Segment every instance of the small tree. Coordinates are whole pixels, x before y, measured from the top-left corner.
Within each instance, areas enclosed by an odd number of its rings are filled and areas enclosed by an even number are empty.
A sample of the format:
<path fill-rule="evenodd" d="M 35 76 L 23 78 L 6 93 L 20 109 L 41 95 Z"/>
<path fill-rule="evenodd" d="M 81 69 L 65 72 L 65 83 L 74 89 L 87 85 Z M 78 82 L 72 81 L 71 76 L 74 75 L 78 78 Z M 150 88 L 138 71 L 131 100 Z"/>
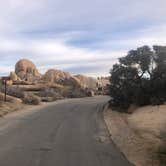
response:
<path fill-rule="evenodd" d="M 144 46 L 134 50 L 128 52 L 127 56 L 119 59 L 119 63 L 114 65 L 111 71 L 111 78 L 110 76 L 111 84 L 110 93 L 112 98 L 110 102 L 112 106 L 116 106 L 127 109 L 131 104 L 143 105 L 150 104 L 159 104 L 166 99 L 166 47 L 158 46 L 154 46 L 152 51 L 149 46 Z"/>

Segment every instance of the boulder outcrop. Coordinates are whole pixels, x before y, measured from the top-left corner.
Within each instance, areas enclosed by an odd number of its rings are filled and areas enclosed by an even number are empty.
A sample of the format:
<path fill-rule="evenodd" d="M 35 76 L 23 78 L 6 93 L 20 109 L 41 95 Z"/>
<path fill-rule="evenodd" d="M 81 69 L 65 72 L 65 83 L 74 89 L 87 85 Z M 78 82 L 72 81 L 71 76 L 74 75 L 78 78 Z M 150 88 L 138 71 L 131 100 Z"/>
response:
<path fill-rule="evenodd" d="M 68 73 L 64 72 L 60 70 L 52 69 L 49 70 L 43 75 L 42 80 L 47 81 L 45 82 L 57 83 L 63 85 L 69 85 L 75 87 L 80 87 L 80 81 L 76 78 Z"/>
<path fill-rule="evenodd" d="M 82 75 L 75 75 L 74 77 L 78 79 L 80 83 L 83 88 L 94 89 L 95 90 L 97 86 L 97 79 L 90 77 L 89 77 Z"/>
<path fill-rule="evenodd" d="M 35 65 L 29 60 L 26 59 L 22 59 L 18 61 L 15 66 L 15 72 L 17 75 L 21 80 L 30 81 L 32 82 L 38 80 L 41 76 L 41 75 L 38 71 Z"/>

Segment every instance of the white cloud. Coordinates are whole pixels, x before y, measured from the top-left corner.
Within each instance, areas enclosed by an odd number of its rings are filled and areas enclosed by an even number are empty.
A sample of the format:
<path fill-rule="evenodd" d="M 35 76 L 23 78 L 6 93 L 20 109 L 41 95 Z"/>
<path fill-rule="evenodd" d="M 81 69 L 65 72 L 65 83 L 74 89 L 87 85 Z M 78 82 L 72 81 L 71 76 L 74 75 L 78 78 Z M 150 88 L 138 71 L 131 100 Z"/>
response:
<path fill-rule="evenodd" d="M 129 0 L 119 0 L 115 1 L 111 0 L 83 0 L 72 0 L 68 1 L 64 0 L 42 0 L 38 1 L 30 0 L 7 0 L 3 1 L 1 0 L 0 13 L 0 25 L 3 25 L 3 31 L 14 32 L 39 30 L 43 29 L 46 30 L 50 28 L 55 31 L 58 29 L 62 30 L 66 29 L 75 30 L 81 29 L 82 30 L 89 29 L 89 28 L 93 30 L 98 29 L 111 29 L 115 27 L 120 23 L 120 25 L 139 21 L 140 20 L 150 21 L 154 23 L 160 21 L 165 22 L 166 20 L 165 16 L 166 12 L 165 8 L 166 4 L 166 0 L 141 0 L 137 1 Z"/>
<path fill-rule="evenodd" d="M 151 26 L 147 28 L 144 28 L 135 32 L 135 35 L 131 37 L 127 37 L 127 36 L 121 39 L 107 40 L 104 42 L 100 43 L 100 47 L 105 49 L 108 48 L 115 48 L 120 49 L 120 48 L 126 51 L 131 50 L 129 49 L 134 49 L 141 46 L 146 45 L 152 46 L 155 45 L 166 45 L 166 37 L 165 39 L 166 33 L 166 24 L 161 24 L 157 26 Z"/>
<path fill-rule="evenodd" d="M 66 71 L 71 68 L 77 68 L 77 67 L 85 69 L 89 67 L 96 68 L 97 71 L 100 67 L 105 68 L 107 64 L 107 66 L 111 67 L 113 61 L 122 56 L 122 52 L 112 52 L 96 51 L 85 49 L 73 47 L 66 45 L 65 42 L 60 41 L 56 40 L 43 41 L 43 40 L 32 40 L 14 41 L 9 39 L 2 43 L 0 41 L 0 52 L 4 51 L 3 52 L 3 54 L 11 52 L 11 56 L 13 51 L 19 54 L 14 56 L 18 59 L 21 58 L 23 54 L 28 54 L 30 55 L 25 55 L 24 58 L 28 58 L 37 63 L 38 66 L 40 71 L 43 72 L 50 68 L 56 68 L 66 70 Z M 4 70 L 5 73 L 8 69 L 8 73 L 11 69 L 11 67 Z M 0 59 L 1 57 L 5 55 L 0 55 Z M 75 73 L 77 73 L 78 74 L 76 70 Z M 84 73 L 84 71 L 81 72 Z M 20 55 L 21 52 L 21 57 Z M 2 60 L 1 63 L 3 62 Z M 14 63 L 13 66 L 14 68 Z"/>
<path fill-rule="evenodd" d="M 116 62 L 118 58 L 125 55 L 128 50 L 144 45 L 151 45 L 155 44 L 166 45 L 166 23 L 165 25 L 166 17 L 166 0 L 141 0 L 137 1 L 129 0 L 119 0 L 115 1 L 111 0 L 83 0 L 72 0 L 68 1 L 64 0 L 42 0 L 38 1 L 32 0 L 0 0 L 1 4 L 0 9 L 0 67 L 1 65 L 0 71 L 7 73 L 11 68 L 14 62 L 21 58 L 28 58 L 34 61 L 39 67 L 42 73 L 50 67 L 54 67 L 66 70 L 71 70 L 73 67 L 73 72 L 78 72 L 76 68 L 82 68 L 82 73 L 91 74 L 104 74 L 108 73 L 110 67 Z M 67 41 L 83 39 L 89 39 L 93 42 L 86 46 L 88 47 L 81 48 L 75 43 L 71 46 Z M 116 37 L 122 32 L 124 32 L 121 37 Z M 122 29 L 125 27 L 131 27 L 131 29 Z M 92 71 L 90 68 L 96 69 L 96 72 Z M 133 29 L 133 33 L 129 31 Z"/>

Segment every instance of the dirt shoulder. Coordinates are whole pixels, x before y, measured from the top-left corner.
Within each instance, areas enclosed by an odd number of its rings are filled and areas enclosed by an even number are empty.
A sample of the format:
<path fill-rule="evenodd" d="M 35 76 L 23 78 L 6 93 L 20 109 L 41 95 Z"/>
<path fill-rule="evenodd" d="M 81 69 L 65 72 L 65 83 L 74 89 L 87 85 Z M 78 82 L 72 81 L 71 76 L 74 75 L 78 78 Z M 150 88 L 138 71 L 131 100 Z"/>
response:
<path fill-rule="evenodd" d="M 1 93 L 0 91 L 0 117 L 2 117 L 10 113 L 10 114 L 18 111 L 36 110 L 43 108 L 61 101 L 62 99 L 58 99 L 54 101 L 48 102 L 40 102 L 36 104 L 32 103 L 33 104 L 25 104 L 21 98 L 19 98 L 7 95 L 6 98 L 6 103 L 4 100 L 4 93 Z M 30 101 L 32 101 L 32 98 L 30 98 Z M 65 99 L 65 98 L 63 99 L 64 101 Z"/>
<path fill-rule="evenodd" d="M 20 100 L 14 100 L 10 101 L 6 101 L 8 102 L 0 101 L 0 117 L 5 117 L 3 116 L 14 114 L 20 111 L 22 112 L 33 111 L 31 110 L 36 111 L 42 109 L 40 108 L 45 108 L 45 107 L 53 105 L 56 103 L 60 102 L 63 100 L 58 100 L 53 102 L 42 102 L 38 105 L 31 105 L 25 104 Z M 64 100 L 66 99 L 62 99 Z M 13 100 L 13 97 L 12 98 Z"/>
<path fill-rule="evenodd" d="M 14 103 L 10 102 L 0 102 L 0 117 L 2 117 L 9 113 L 16 111 L 18 111 L 23 109 L 27 106 L 22 103 L 12 102 Z"/>
<path fill-rule="evenodd" d="M 157 154 L 158 149 L 161 145 L 163 143 L 164 139 L 161 134 L 165 129 L 166 119 L 166 105 L 155 107 L 149 106 L 136 109 L 133 114 L 130 114 L 120 113 L 107 108 L 104 112 L 104 118 L 112 139 L 119 148 L 131 162 L 137 166 L 142 166 L 153 165 L 158 166 L 159 162 L 156 154 Z"/>

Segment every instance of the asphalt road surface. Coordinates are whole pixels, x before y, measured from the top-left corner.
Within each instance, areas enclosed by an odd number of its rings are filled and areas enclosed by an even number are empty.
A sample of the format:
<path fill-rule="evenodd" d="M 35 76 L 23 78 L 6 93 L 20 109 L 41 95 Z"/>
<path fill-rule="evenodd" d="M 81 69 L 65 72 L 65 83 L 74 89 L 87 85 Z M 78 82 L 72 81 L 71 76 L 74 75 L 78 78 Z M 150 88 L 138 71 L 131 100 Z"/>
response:
<path fill-rule="evenodd" d="M 103 105 L 110 99 L 106 96 L 101 96 L 99 97 L 76 99 L 70 99 L 51 104 L 38 110 L 28 111 L 23 111 L 8 115 L 4 118 L 0 118 L 0 166 L 127 166 L 131 165 L 121 153 L 110 139 L 109 135 L 102 116 L 102 111 Z"/>

